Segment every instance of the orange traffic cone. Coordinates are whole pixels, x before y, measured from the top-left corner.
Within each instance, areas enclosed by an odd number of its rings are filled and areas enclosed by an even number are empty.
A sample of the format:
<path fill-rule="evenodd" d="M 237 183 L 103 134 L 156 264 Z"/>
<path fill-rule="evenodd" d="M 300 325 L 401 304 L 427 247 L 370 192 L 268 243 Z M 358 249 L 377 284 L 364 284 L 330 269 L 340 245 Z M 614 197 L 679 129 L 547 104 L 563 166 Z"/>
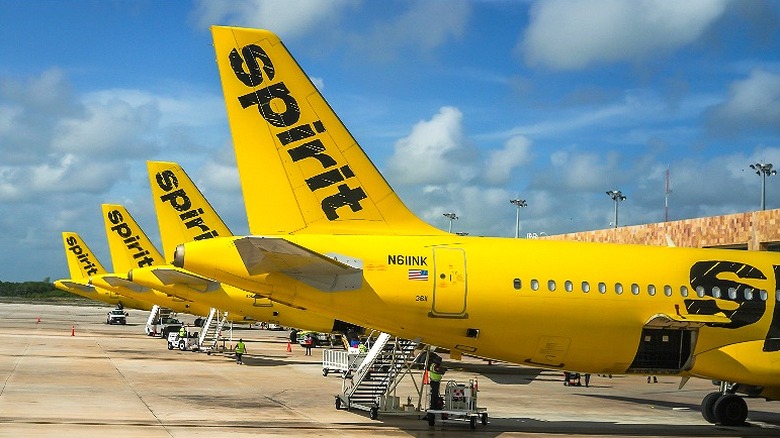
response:
<path fill-rule="evenodd" d="M 72 326 L 72 329 L 71 336 L 75 336 L 75 326 Z"/>
<path fill-rule="evenodd" d="M 40 318 L 38 315 L 36 323 L 37 324 L 41 323 L 40 322 Z"/>
<path fill-rule="evenodd" d="M 428 370 L 425 370 L 423 377 L 423 382 L 422 380 L 423 385 L 425 385 L 429 384 L 429 374 Z"/>
<path fill-rule="evenodd" d="M 289 341 L 288 340 L 286 351 L 288 352 L 292 352 L 291 342 Z"/>

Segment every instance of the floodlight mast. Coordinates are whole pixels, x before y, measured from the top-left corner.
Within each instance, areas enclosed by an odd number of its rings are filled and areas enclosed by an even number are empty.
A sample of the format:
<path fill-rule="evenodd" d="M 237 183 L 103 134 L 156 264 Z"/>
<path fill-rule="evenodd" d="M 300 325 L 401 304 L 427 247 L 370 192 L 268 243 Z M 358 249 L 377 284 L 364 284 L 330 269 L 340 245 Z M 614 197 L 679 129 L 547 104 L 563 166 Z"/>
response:
<path fill-rule="evenodd" d="M 509 202 L 517 207 L 516 222 L 516 229 L 515 238 L 519 238 L 520 228 L 520 209 L 528 206 L 527 205 L 526 200 L 518 199 L 511 199 Z"/>
<path fill-rule="evenodd" d="M 613 200 L 615 204 L 614 211 L 614 228 L 618 228 L 618 203 L 622 201 L 627 199 L 627 197 L 623 195 L 620 190 L 610 190 L 605 193 L 610 196 Z"/>
<path fill-rule="evenodd" d="M 755 173 L 762 177 L 761 194 L 761 210 L 766 210 L 766 177 L 776 175 L 777 171 L 773 169 L 773 165 L 770 163 L 764 163 L 760 162 L 758 163 L 752 164 L 749 166 L 757 172 Z"/>
<path fill-rule="evenodd" d="M 454 213 L 444 213 L 443 216 L 447 217 L 449 220 L 449 225 L 448 232 L 451 233 L 452 231 L 452 222 L 453 220 L 457 220 L 459 219 L 457 215 Z"/>

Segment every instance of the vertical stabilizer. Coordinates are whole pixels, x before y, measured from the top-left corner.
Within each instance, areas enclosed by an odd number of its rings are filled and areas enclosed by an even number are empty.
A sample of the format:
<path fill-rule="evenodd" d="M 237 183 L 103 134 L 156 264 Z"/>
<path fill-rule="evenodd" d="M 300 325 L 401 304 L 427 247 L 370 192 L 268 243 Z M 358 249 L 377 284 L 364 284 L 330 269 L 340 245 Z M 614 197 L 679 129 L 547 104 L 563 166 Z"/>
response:
<path fill-rule="evenodd" d="M 164 259 L 138 224 L 124 206 L 115 204 L 103 204 L 102 209 L 114 273 L 126 273 L 130 270 L 136 268 L 164 264 Z"/>
<path fill-rule="evenodd" d="M 258 234 L 317 233 L 340 234 L 390 234 L 427 235 L 443 233 L 419 219 L 404 205 L 276 35 L 268 31 L 228 27 L 211 27 L 251 233 Z"/>
<path fill-rule="evenodd" d="M 77 233 L 73 232 L 63 232 L 62 234 L 65 251 L 71 279 L 89 278 L 94 275 L 104 274 L 107 272 L 100 262 Z"/>
<path fill-rule="evenodd" d="M 177 245 L 194 240 L 198 240 L 221 236 L 228 237 L 232 235 L 228 227 L 182 168 L 177 163 L 148 161 L 147 166 L 161 237 L 165 259 L 171 261 Z"/>

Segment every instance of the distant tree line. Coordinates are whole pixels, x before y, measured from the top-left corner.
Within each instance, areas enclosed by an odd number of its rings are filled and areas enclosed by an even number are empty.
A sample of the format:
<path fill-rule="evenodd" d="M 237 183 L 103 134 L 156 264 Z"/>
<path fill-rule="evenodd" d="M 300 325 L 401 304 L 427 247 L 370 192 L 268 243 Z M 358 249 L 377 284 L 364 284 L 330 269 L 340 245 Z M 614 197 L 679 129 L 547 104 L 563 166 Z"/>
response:
<path fill-rule="evenodd" d="M 50 299 L 54 300 L 69 299 L 77 296 L 68 292 L 57 289 L 48 278 L 43 281 L 11 282 L 6 282 L 0 281 L 0 297 L 4 297 L 33 300 L 46 300 Z"/>

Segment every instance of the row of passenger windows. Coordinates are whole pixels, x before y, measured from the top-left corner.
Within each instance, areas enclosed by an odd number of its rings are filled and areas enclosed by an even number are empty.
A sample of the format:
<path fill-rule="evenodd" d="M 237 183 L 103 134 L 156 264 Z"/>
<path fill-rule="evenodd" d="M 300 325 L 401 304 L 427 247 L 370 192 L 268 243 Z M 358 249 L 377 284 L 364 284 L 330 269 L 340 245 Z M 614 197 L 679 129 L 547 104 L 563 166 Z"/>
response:
<path fill-rule="evenodd" d="M 765 301 L 770 297 L 766 290 L 756 290 L 752 288 L 746 288 L 740 293 L 734 286 L 724 290 L 717 286 L 712 287 L 710 294 L 708 294 L 704 287 L 700 286 L 695 289 L 693 293 L 700 298 L 707 295 L 717 298 L 730 299 L 734 300 L 739 299 L 751 300 L 758 299 Z M 648 295 L 653 296 L 661 293 L 670 298 L 674 293 L 673 287 L 669 285 L 665 285 L 661 288 L 657 288 L 656 285 L 650 284 L 643 288 L 639 285 L 634 283 L 628 288 L 633 295 L 640 295 L 644 290 Z M 599 293 L 603 294 L 607 293 L 608 288 L 618 295 L 624 294 L 624 285 L 618 282 L 610 287 L 604 282 L 599 282 L 596 286 Z M 567 280 L 563 282 L 563 289 L 567 292 L 573 292 L 575 288 L 574 282 Z M 591 284 L 587 281 L 582 281 L 579 287 L 583 293 L 589 293 L 591 290 Z M 548 280 L 546 287 L 548 291 L 556 291 L 558 287 L 556 280 Z M 536 291 L 540 289 L 541 285 L 539 280 L 535 279 L 530 279 L 530 289 Z M 683 297 L 688 297 L 691 292 L 687 286 L 684 285 L 679 287 L 679 294 Z M 516 290 L 521 290 L 523 285 L 521 279 L 515 278 L 513 284 Z M 780 302 L 780 290 L 775 292 L 775 299 Z"/>

